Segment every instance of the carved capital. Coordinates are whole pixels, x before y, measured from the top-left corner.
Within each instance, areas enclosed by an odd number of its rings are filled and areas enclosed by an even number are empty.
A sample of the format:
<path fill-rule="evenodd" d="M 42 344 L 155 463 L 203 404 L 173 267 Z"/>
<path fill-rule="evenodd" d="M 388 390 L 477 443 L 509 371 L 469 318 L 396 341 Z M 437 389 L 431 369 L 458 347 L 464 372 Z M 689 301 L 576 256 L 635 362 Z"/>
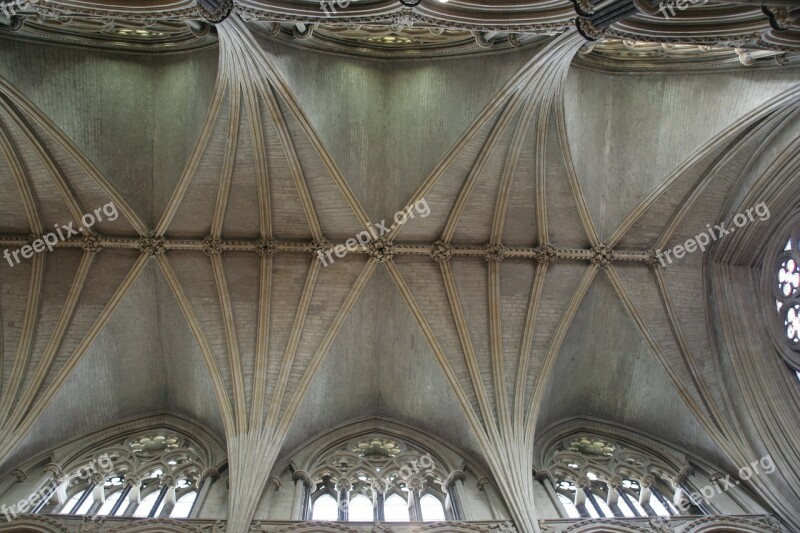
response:
<path fill-rule="evenodd" d="M 280 479 L 274 476 L 272 476 L 268 478 L 267 483 L 267 487 L 268 487 L 272 486 L 276 492 L 280 490 L 282 486 Z"/>
<path fill-rule="evenodd" d="M 588 477 L 584 476 L 580 476 L 576 481 L 576 486 L 582 489 L 591 489 L 591 481 Z"/>
<path fill-rule="evenodd" d="M 335 487 L 339 492 L 343 490 L 348 491 L 352 490 L 352 484 L 351 480 L 345 477 L 342 477 L 336 481 Z"/>
<path fill-rule="evenodd" d="M 464 472 L 460 470 L 455 470 L 449 474 L 449 475 L 443 483 L 443 485 L 449 488 L 457 482 L 455 481 L 460 481 L 464 482 L 466 480 L 466 476 Z"/>
<path fill-rule="evenodd" d="M 208 479 L 215 481 L 219 479 L 219 471 L 214 468 L 206 468 L 200 476 L 200 481 L 202 482 Z"/>
<path fill-rule="evenodd" d="M 101 486 L 103 485 L 105 481 L 105 477 L 101 473 L 97 473 L 97 472 L 92 474 L 89 478 L 89 479 L 94 485 Z"/>
<path fill-rule="evenodd" d="M 390 482 L 385 479 L 376 479 L 369 482 L 373 490 L 378 493 L 384 493 L 388 490 L 390 486 Z"/>
<path fill-rule="evenodd" d="M 481 477 L 483 478 L 479 479 L 476 485 L 477 489 L 482 492 L 486 490 L 487 486 L 491 485 L 490 484 L 490 481 L 488 477 Z"/>
<path fill-rule="evenodd" d="M 551 472 L 547 469 L 543 469 L 543 470 L 536 471 L 534 474 L 534 478 L 538 481 L 553 480 L 553 476 Z"/>
<path fill-rule="evenodd" d="M 176 484 L 176 479 L 172 476 L 167 474 L 163 474 L 159 479 L 159 485 L 162 487 L 174 487 Z"/>
<path fill-rule="evenodd" d="M 416 490 L 422 490 L 424 487 L 426 482 L 425 478 L 419 475 L 411 475 L 406 482 L 409 489 Z M 447 488 L 449 488 L 449 484 L 445 487 L 443 482 L 443 488 Z"/>
<path fill-rule="evenodd" d="M 621 485 L 623 480 L 620 476 L 616 475 L 614 475 L 607 480 L 607 484 L 610 489 L 614 490 L 618 489 Z"/>
<path fill-rule="evenodd" d="M 650 475 L 645 475 L 640 481 L 640 485 L 645 488 L 649 488 L 651 486 L 655 484 L 655 479 L 654 477 Z"/>
<path fill-rule="evenodd" d="M 10 472 L 11 476 L 15 478 L 18 483 L 20 483 L 26 480 L 27 476 L 25 472 L 20 469 L 15 469 Z"/>
<path fill-rule="evenodd" d="M 134 474 L 130 474 L 126 476 L 126 480 L 129 485 L 133 487 L 137 487 L 141 485 L 141 481 L 142 481 L 140 476 Z"/>
<path fill-rule="evenodd" d="M 313 483 L 308 473 L 302 470 L 298 470 L 293 473 L 292 478 L 294 482 L 301 481 L 309 488 L 313 486 Z"/>
<path fill-rule="evenodd" d="M 690 466 L 685 467 L 678 473 L 673 481 L 673 483 L 676 487 L 682 485 L 687 481 L 689 477 L 695 473 L 695 469 Z"/>
<path fill-rule="evenodd" d="M 53 479 L 58 483 L 62 483 L 66 478 L 65 474 L 60 466 L 54 463 L 50 463 L 44 469 L 46 473 L 50 474 Z"/>

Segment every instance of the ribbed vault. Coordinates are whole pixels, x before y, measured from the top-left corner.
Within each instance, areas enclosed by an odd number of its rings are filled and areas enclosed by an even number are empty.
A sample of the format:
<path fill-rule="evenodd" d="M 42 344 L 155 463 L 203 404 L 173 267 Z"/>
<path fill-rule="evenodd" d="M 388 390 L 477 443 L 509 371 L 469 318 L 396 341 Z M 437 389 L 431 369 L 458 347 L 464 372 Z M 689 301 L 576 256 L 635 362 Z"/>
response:
<path fill-rule="evenodd" d="M 120 194 L 73 142 L 11 84 L 0 80 L 0 242 L 12 248 L 113 201 L 120 218 L 96 226 L 97 235 L 78 238 L 3 272 L 0 278 L 0 462 L 45 446 L 48 422 L 115 398 L 113 385 L 85 391 L 92 381 L 124 379 L 123 368 L 147 382 L 148 396 L 104 412 L 105 418 L 164 408 L 185 413 L 226 434 L 231 475 L 228 532 L 246 532 L 280 450 L 348 419 L 376 416 L 396 417 L 456 442 L 489 466 L 520 531 L 539 531 L 534 499 L 533 452 L 538 429 L 577 415 L 601 417 L 670 439 L 729 465 L 747 464 L 760 449 L 755 436 L 767 428 L 746 417 L 731 398 L 749 367 L 747 325 L 722 313 L 721 329 L 733 352 L 713 335 L 718 316 L 708 292 L 732 290 L 743 306 L 757 280 L 736 242 L 752 248 L 766 235 L 743 232 L 721 245 L 714 263 L 697 253 L 662 269 L 654 255 L 757 202 L 742 191 L 754 187 L 775 199 L 797 196 L 794 189 L 773 189 L 796 172 L 796 147 L 787 142 L 799 113 L 800 87 L 788 77 L 770 73 L 766 90 L 756 77 L 713 77 L 718 90 L 676 116 L 645 99 L 633 102 L 625 91 L 644 95 L 656 82 L 608 78 L 594 84 L 589 73 L 569 68 L 583 39 L 568 30 L 537 49 L 514 52 L 485 67 L 498 78 L 476 92 L 460 80 L 452 85 L 455 100 L 476 93 L 456 120 L 427 111 L 445 139 L 429 143 L 414 132 L 427 126 L 410 119 L 385 139 L 386 122 L 415 103 L 404 91 L 419 90 L 447 68 L 418 74 L 415 64 L 370 66 L 346 62 L 352 76 L 313 86 L 301 54 L 259 41 L 236 13 L 219 24 L 219 67 L 205 122 L 199 129 L 179 176 L 165 172 L 175 192 L 146 201 L 135 187 Z M 400 209 L 422 203 L 431 211 L 381 236 L 381 246 L 359 250 L 325 265 L 317 257 Z M 385 103 L 357 117 L 373 135 L 337 138 L 337 130 L 351 125 L 337 98 L 356 84 Z M 134 321 L 150 320 L 155 335 L 123 350 L 109 345 L 139 337 L 119 330 Z M 800 527 L 794 491 L 775 503 L 785 520 Z M 667 79 L 659 87 L 661 100 L 689 98 L 681 80 Z M 563 17 L 558 2 L 533 2 L 537 20 Z M 682 139 L 673 130 L 690 125 L 693 112 L 713 106 L 703 124 Z M 653 113 L 668 139 L 662 152 L 647 120 Z M 614 122 L 625 108 L 642 109 L 633 120 Z M 797 436 L 789 431 L 766 444 L 775 448 Z M 125 200 L 129 194 L 148 216 L 139 217 Z M 780 483 L 785 490 L 798 479 L 791 470 Z M 358 108 L 352 95 L 342 96 L 346 110 Z M 770 342 L 761 336 L 754 350 L 765 352 Z M 166 171 L 180 165 L 159 160 L 155 166 Z M 317 62 L 351 60 L 314 56 Z M 775 212 L 790 207 L 776 200 Z M 789 147 L 776 154 L 776 141 Z"/>

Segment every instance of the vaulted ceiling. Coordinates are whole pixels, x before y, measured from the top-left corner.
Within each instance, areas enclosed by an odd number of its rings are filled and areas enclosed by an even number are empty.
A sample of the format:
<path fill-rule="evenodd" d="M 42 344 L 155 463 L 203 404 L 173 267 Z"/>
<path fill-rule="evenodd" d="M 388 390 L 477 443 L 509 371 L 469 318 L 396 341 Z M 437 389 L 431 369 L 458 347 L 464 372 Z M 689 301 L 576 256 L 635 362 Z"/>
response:
<path fill-rule="evenodd" d="M 748 161 L 769 152 L 777 139 L 796 137 L 799 88 L 795 69 L 768 68 L 626 75 L 575 66 L 575 55 L 586 42 L 573 29 L 495 54 L 466 54 L 446 60 L 382 61 L 356 55 L 332 55 L 265 36 L 254 19 L 260 9 L 312 11 L 317 4 L 239 2 L 236 13 L 215 27 L 219 45 L 163 57 L 68 48 L 7 39 L 0 48 L 0 246 L 11 249 L 113 201 L 121 216 L 16 266 L 0 265 L 0 456 L 4 471 L 36 451 L 126 417 L 166 409 L 188 415 L 226 438 L 231 465 L 232 531 L 248 522 L 274 460 L 314 435 L 348 420 L 377 415 L 395 418 L 460 445 L 494 472 L 518 524 L 532 532 L 536 525 L 522 503 L 532 498 L 533 447 L 537 433 L 565 419 L 584 415 L 619 423 L 674 443 L 721 464 L 735 463 L 745 455 L 711 323 L 703 254 L 693 254 L 662 269 L 653 256 L 732 214 L 731 201 L 752 177 Z M 368 246 L 326 265 L 316 256 L 420 202 L 430 208 Z M 544 1 L 513 5 L 516 24 L 559 24 L 566 29 L 569 4 Z M 416 15 L 465 21 L 478 9 L 466 2 L 423 3 Z M 752 7 L 730 7 L 737 24 L 749 25 Z M 152 11 L 160 6 L 142 2 L 113 9 Z M 363 10 L 392 11 L 388 2 L 364 2 Z M 482 10 L 482 25 L 507 16 Z M 185 1 L 161 8 L 190 11 L 197 8 Z"/>

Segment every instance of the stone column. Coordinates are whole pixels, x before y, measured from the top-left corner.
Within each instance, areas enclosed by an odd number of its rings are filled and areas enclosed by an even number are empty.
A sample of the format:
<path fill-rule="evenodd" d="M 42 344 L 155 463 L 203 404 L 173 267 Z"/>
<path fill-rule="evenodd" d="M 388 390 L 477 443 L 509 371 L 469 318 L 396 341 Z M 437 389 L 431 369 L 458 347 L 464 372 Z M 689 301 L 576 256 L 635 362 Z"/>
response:
<path fill-rule="evenodd" d="M 272 476 L 267 480 L 266 490 L 265 501 L 267 512 L 267 517 L 271 519 L 271 508 L 274 494 L 280 490 L 282 484 L 279 478 Z"/>
<path fill-rule="evenodd" d="M 10 474 L 0 485 L 0 498 L 5 497 L 16 484 L 21 483 L 27 480 L 27 476 L 25 472 L 20 469 L 14 469 Z"/>
<path fill-rule="evenodd" d="M 336 482 L 337 500 L 339 516 L 339 521 L 347 521 L 349 517 L 349 511 L 350 493 L 352 489 L 352 484 L 350 480 L 346 478 L 341 478 Z"/>
<path fill-rule="evenodd" d="M 299 470 L 294 472 L 292 478 L 295 483 L 295 488 L 292 512 L 292 520 L 304 520 L 305 502 L 307 498 L 307 491 L 306 489 L 311 487 L 311 480 L 307 473 L 301 470 Z"/>
<path fill-rule="evenodd" d="M 69 479 L 64 473 L 60 466 L 51 462 L 45 468 L 46 473 L 50 474 L 55 489 L 53 495 L 55 497 L 57 505 L 63 505 L 67 502 L 66 490 Z"/>
<path fill-rule="evenodd" d="M 537 471 L 534 477 L 544 488 L 552 505 L 560 518 L 568 518 L 562 511 L 562 506 L 554 487 L 552 479 L 552 474 L 547 470 Z"/>
<path fill-rule="evenodd" d="M 385 521 L 385 512 L 384 508 L 385 498 L 385 493 L 388 488 L 388 483 L 384 480 L 373 480 L 371 485 L 373 504 L 373 511 L 374 521 L 379 522 Z"/>
<path fill-rule="evenodd" d="M 583 476 L 578 478 L 575 484 L 576 486 L 575 502 L 576 507 L 584 506 L 587 505 L 587 491 L 591 491 L 591 481 L 587 477 Z"/>
<path fill-rule="evenodd" d="M 608 496 L 606 502 L 613 511 L 613 506 L 617 506 L 619 497 L 619 492 L 618 492 L 622 482 L 622 477 L 614 475 L 607 480 Z"/>
<path fill-rule="evenodd" d="M 219 472 L 215 469 L 210 468 L 203 471 L 197 484 L 198 491 L 198 495 L 188 518 L 198 518 L 204 506 L 212 485 L 219 477 Z"/>
<path fill-rule="evenodd" d="M 169 517 L 176 503 L 176 481 L 171 475 L 162 475 L 159 483 L 163 491 L 163 501 L 164 505 L 159 516 Z M 156 509 L 159 504 L 156 504 Z"/>
<path fill-rule="evenodd" d="M 93 501 L 93 507 L 99 502 L 101 506 L 105 501 L 105 477 L 99 473 L 95 473 L 90 476 L 90 481 L 93 485 L 92 495 Z"/>
<path fill-rule="evenodd" d="M 413 522 L 421 522 L 422 518 L 421 509 L 419 500 L 421 491 L 424 486 L 424 481 L 420 476 L 414 475 L 407 480 L 408 496 L 408 505 L 410 520 Z"/>
<path fill-rule="evenodd" d="M 491 511 L 492 519 L 495 520 L 499 520 L 504 517 L 497 505 L 493 492 L 492 486 L 488 477 L 484 477 L 477 481 L 477 489 L 482 492 L 483 492 Z"/>
<path fill-rule="evenodd" d="M 692 468 L 687 466 L 681 470 L 672 482 L 673 486 L 675 490 L 673 500 L 674 505 L 678 510 L 679 514 L 683 514 L 683 509 L 687 507 L 687 503 L 695 505 L 702 502 L 694 502 L 689 497 L 689 492 L 687 489 L 687 484 L 688 478 L 695 472 Z"/>
<path fill-rule="evenodd" d="M 464 503 L 462 496 L 464 493 L 463 483 L 466 478 L 465 473 L 459 469 L 451 473 L 445 481 L 443 487 L 450 498 L 453 509 L 454 518 L 458 520 L 470 521 L 474 519 L 470 510 Z"/>
<path fill-rule="evenodd" d="M 129 495 L 129 502 L 138 504 L 141 503 L 141 478 L 136 475 L 127 475 L 126 479 L 131 488 Z"/>
<path fill-rule="evenodd" d="M 648 475 L 643 477 L 640 481 L 640 488 L 639 503 L 643 506 L 648 506 L 652 495 L 650 488 L 655 482 L 655 477 Z"/>

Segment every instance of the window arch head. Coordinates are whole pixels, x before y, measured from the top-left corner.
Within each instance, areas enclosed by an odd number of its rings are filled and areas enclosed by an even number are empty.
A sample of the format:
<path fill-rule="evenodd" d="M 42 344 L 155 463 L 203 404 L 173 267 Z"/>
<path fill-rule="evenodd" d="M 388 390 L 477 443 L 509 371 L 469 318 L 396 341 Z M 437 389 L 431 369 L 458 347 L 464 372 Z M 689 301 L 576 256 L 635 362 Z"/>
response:
<path fill-rule="evenodd" d="M 595 518 L 663 516 L 667 517 L 679 514 L 670 501 L 674 496 L 674 480 L 679 477 L 680 465 L 687 460 L 678 454 L 665 456 L 642 445 L 580 432 L 563 432 L 568 435 L 552 439 L 542 461 L 549 466 L 538 475 L 552 478 L 564 515 L 571 518 Z M 693 507 L 685 514 L 700 514 L 700 510 Z"/>
<path fill-rule="evenodd" d="M 438 520 L 455 518 L 445 514 L 442 502 L 445 496 L 441 489 L 449 474 L 447 466 L 435 454 L 401 438 L 378 433 L 363 433 L 353 439 L 338 442 L 312 459 L 307 467 L 313 485 L 311 518 L 315 520 L 324 514 L 330 520 L 365 521 L 372 522 L 377 516 L 388 522 L 408 522 L 414 517 L 434 516 Z M 339 501 L 345 493 L 349 497 L 347 509 L 334 509 L 325 496 L 330 496 L 332 500 Z M 423 513 L 420 500 L 429 494 L 436 503 L 435 507 L 425 498 L 428 509 Z M 416 499 L 409 499 L 410 484 L 415 487 Z"/>
<path fill-rule="evenodd" d="M 81 515 L 155 517 L 161 516 L 188 517 L 197 494 L 201 473 L 210 470 L 208 448 L 201 443 L 176 431 L 164 428 L 130 432 L 115 439 L 111 430 L 107 431 L 111 436 L 90 447 L 90 451 L 74 453 L 63 470 L 56 465 L 49 465 L 48 472 L 52 477 L 45 483 L 51 495 L 61 488 L 66 489 L 68 501 L 60 507 L 46 497 L 33 512 Z"/>
<path fill-rule="evenodd" d="M 796 352 L 800 351 L 800 227 L 793 234 L 785 244 L 776 259 L 772 274 L 772 287 L 776 308 L 779 318 L 783 340 L 789 347 Z"/>

